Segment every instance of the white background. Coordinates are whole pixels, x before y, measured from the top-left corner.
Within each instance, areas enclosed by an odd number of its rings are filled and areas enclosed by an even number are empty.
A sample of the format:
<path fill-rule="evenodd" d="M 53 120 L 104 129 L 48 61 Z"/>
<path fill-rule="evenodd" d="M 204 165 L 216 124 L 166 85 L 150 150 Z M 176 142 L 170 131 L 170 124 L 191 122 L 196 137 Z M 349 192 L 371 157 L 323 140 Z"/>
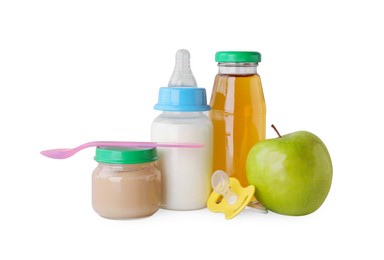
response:
<path fill-rule="evenodd" d="M 383 104 L 384 18 L 382 1 L 298 1 L 168 1 L 15 1 L 0 1 L 0 95 L 1 137 L 0 162 L 0 259 L 139 259 L 143 258 L 180 259 L 283 259 L 383 259 L 384 210 L 383 161 Z M 149 141 L 151 122 L 160 112 L 153 110 L 159 87 L 166 86 L 173 69 L 175 52 L 182 47 L 190 50 L 192 69 L 200 87 L 205 87 L 210 97 L 214 77 L 217 71 L 214 55 L 218 50 L 255 50 L 263 53 L 258 72 L 262 78 L 267 106 L 267 138 L 276 137 L 269 125 L 274 123 L 282 134 L 300 130 L 312 131 L 323 140 L 331 153 L 334 169 L 332 188 L 323 206 L 313 214 L 302 217 L 289 217 L 272 213 L 261 215 L 247 210 L 228 222 L 223 215 L 204 210 L 183 212 L 161 210 L 149 218 L 126 221 L 113 221 L 100 218 L 91 207 L 91 173 L 96 165 L 92 158 L 94 150 L 89 148 L 66 160 L 52 160 L 39 155 L 40 150 L 61 147 L 72 147 L 91 140 L 120 140 Z"/>

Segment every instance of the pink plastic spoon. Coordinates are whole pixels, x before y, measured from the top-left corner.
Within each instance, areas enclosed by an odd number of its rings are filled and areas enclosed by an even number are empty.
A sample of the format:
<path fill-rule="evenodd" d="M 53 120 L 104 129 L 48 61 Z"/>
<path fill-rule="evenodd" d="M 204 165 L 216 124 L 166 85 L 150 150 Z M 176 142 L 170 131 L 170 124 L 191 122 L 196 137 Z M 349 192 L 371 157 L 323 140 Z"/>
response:
<path fill-rule="evenodd" d="M 86 143 L 74 148 L 68 148 L 52 149 L 39 152 L 45 156 L 50 158 L 57 159 L 63 159 L 68 158 L 80 151 L 86 148 L 91 147 L 99 146 L 112 147 L 121 147 L 144 148 L 166 147 L 191 148 L 201 148 L 205 146 L 203 144 L 189 143 L 168 143 L 146 142 L 135 142 L 113 141 L 95 141 Z"/>

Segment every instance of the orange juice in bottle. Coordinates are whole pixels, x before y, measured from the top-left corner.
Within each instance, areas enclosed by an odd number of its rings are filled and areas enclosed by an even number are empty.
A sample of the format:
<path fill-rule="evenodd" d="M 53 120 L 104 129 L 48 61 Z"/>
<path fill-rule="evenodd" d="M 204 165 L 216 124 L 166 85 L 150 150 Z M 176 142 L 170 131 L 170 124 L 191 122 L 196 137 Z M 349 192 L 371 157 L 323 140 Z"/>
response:
<path fill-rule="evenodd" d="M 261 60 L 261 54 L 257 52 L 249 52 L 226 51 L 216 53 L 215 59 L 218 64 L 218 73 L 215 78 L 210 104 L 212 109 L 209 114 L 213 124 L 214 133 L 213 152 L 213 171 L 222 170 L 239 180 L 242 186 L 247 186 L 248 182 L 246 178 L 246 162 L 249 150 L 258 142 L 265 139 L 266 131 L 266 106 L 260 77 L 257 73 L 257 68 L 258 64 Z"/>

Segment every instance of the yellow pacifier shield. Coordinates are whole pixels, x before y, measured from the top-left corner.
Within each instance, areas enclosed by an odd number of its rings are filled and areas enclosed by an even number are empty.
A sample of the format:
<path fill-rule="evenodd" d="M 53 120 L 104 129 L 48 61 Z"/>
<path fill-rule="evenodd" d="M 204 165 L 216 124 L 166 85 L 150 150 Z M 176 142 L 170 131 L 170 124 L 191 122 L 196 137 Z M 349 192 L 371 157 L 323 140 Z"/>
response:
<path fill-rule="evenodd" d="M 238 197 L 236 202 L 230 205 L 225 198 L 220 194 L 213 191 L 208 199 L 207 204 L 208 209 L 214 212 L 221 212 L 225 214 L 226 219 L 230 219 L 234 217 L 240 213 L 248 204 L 254 196 L 255 188 L 253 185 L 251 185 L 245 188 L 242 187 L 239 182 L 236 178 L 231 177 L 229 178 L 230 184 L 230 189 L 232 189 L 234 193 L 236 193 Z"/>

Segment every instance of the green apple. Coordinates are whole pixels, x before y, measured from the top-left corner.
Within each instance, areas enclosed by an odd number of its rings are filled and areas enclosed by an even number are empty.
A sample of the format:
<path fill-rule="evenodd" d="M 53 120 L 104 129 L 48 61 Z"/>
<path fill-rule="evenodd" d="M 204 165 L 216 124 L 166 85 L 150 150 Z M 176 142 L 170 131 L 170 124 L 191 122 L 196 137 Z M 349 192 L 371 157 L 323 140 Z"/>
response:
<path fill-rule="evenodd" d="M 255 197 L 267 208 L 272 211 L 280 214 L 296 216 L 305 215 L 309 214 L 315 211 L 323 204 L 330 190 L 333 174 L 331 157 L 324 143 L 315 135 L 306 131 L 300 131 L 281 136 L 272 124 L 272 126 L 278 134 L 278 138 L 264 140 L 253 146 L 248 155 L 246 166 L 246 173 L 249 184 L 255 185 Z"/>

